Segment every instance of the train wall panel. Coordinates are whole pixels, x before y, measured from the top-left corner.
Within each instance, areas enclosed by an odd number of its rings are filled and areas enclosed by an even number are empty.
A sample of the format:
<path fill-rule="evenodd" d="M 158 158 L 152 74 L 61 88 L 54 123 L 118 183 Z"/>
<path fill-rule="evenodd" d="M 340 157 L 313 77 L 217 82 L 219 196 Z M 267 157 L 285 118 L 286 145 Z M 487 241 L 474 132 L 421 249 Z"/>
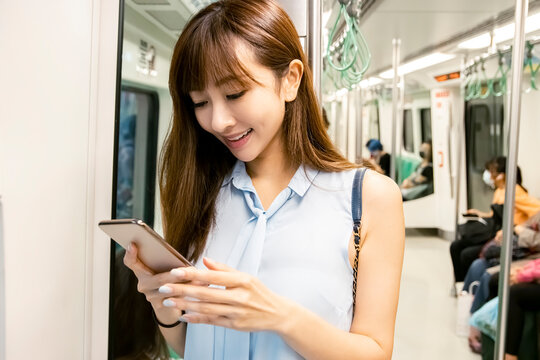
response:
<path fill-rule="evenodd" d="M 431 106 L 433 158 L 433 163 L 435 192 L 437 201 L 434 208 L 438 213 L 438 219 L 437 224 L 439 229 L 446 231 L 454 231 L 455 227 L 455 203 L 454 185 L 452 181 L 451 161 L 457 157 L 456 149 L 450 147 L 452 143 L 452 132 L 453 110 L 453 104 L 460 100 L 459 93 L 459 89 L 441 88 L 431 90 Z"/>
<path fill-rule="evenodd" d="M 538 155 L 540 152 L 540 109 L 538 104 L 540 103 L 540 91 L 532 91 L 529 93 L 523 93 L 522 96 L 520 128 L 519 139 L 518 164 L 521 168 L 523 173 L 523 184 L 529 191 L 531 195 L 540 198 L 540 160 Z M 528 76 L 524 77 L 524 89 L 528 84 Z"/>
<path fill-rule="evenodd" d="M 2 165 L 5 169 L 2 192 L 5 228 L 6 306 L 6 359 L 82 359 L 83 349 L 85 302 L 85 279 L 87 204 L 87 173 L 91 54 L 92 12 L 92 1 L 63 1 L 47 2 L 2 2 L 1 13 L 0 45 L 3 53 L 11 55 L 2 57 L 3 86 L 11 92 L 10 101 L 1 106 L 0 142 L 2 146 Z"/>

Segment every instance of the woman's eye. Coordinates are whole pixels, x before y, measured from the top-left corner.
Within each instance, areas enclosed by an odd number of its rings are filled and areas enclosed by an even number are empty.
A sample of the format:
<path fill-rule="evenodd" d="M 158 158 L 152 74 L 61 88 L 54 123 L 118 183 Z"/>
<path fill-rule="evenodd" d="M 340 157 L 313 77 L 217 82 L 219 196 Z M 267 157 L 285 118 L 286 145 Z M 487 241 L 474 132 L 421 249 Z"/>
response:
<path fill-rule="evenodd" d="M 227 97 L 227 99 L 232 100 L 237 99 L 244 95 L 246 93 L 245 89 L 244 91 L 241 91 L 241 92 L 225 96 Z"/>
<path fill-rule="evenodd" d="M 193 106 L 194 108 L 198 108 L 202 107 L 207 104 L 207 101 L 201 101 L 203 102 L 199 102 L 195 103 L 194 101 Z"/>

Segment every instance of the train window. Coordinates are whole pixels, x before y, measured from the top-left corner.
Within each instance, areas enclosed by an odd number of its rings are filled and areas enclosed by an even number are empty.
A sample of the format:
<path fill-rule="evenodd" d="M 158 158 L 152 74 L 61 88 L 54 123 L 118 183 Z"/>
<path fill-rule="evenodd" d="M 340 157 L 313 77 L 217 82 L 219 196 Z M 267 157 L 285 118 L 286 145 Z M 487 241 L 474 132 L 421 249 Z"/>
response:
<path fill-rule="evenodd" d="M 481 172 L 484 170 L 485 163 L 492 158 L 491 152 L 485 149 L 492 149 L 491 142 L 491 129 L 490 112 L 488 106 L 484 104 L 479 104 L 471 106 L 470 130 L 472 139 L 471 148 L 471 156 L 472 166 L 476 171 Z"/>
<path fill-rule="evenodd" d="M 403 142 L 405 150 L 409 152 L 414 152 L 414 141 L 413 122 L 412 109 L 405 109 L 403 115 Z"/>
<path fill-rule="evenodd" d="M 425 109 L 420 109 L 421 125 L 422 138 L 422 142 L 426 142 L 431 141 L 432 137 L 431 122 L 431 109 L 429 108 L 423 108 Z"/>
<path fill-rule="evenodd" d="M 117 163 L 116 200 L 116 218 L 140 218 L 152 227 L 154 216 L 155 184 L 158 123 L 158 98 L 156 93 L 128 87 L 122 87 L 121 93 L 119 122 L 117 132 L 118 140 Z"/>
<path fill-rule="evenodd" d="M 369 110 L 370 114 L 369 115 L 369 138 L 372 139 L 380 139 L 380 130 L 379 113 L 379 109 L 378 102 L 376 99 L 371 105 L 370 103 Z"/>

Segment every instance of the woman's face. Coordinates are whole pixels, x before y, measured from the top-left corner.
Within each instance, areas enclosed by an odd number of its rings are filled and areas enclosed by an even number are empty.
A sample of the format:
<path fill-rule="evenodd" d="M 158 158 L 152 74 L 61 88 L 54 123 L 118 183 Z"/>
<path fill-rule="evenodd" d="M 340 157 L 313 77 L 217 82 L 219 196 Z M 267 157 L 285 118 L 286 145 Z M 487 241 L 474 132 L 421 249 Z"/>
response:
<path fill-rule="evenodd" d="M 251 50 L 238 42 L 237 49 L 238 58 L 245 68 L 259 84 L 248 81 L 251 86 L 245 87 L 233 78 L 227 78 L 212 84 L 202 91 L 191 91 L 190 95 L 194 105 L 195 114 L 198 122 L 203 129 L 209 132 L 226 145 L 235 157 L 244 162 L 249 162 L 274 151 L 283 151 L 281 136 L 281 128 L 285 112 L 285 102 L 290 100 L 290 86 L 286 76 L 282 79 L 276 79 L 273 71 L 257 63 Z"/>
<path fill-rule="evenodd" d="M 503 173 L 499 173 L 495 170 L 494 169 L 489 172 L 491 172 L 491 176 L 494 183 L 497 188 L 504 188 L 505 186 L 505 174 Z"/>

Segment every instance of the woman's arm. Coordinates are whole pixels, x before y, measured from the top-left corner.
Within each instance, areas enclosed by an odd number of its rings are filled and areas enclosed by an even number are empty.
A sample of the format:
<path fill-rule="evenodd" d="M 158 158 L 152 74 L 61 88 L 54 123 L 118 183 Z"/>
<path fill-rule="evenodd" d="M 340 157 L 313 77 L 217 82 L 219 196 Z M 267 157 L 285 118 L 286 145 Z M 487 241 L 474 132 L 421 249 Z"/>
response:
<path fill-rule="evenodd" d="M 390 359 L 392 355 L 395 320 L 399 293 L 404 247 L 404 222 L 400 190 L 390 178 L 372 173 L 366 175 L 363 193 L 363 213 L 361 237 L 364 242 L 359 258 L 356 307 L 350 333 L 338 330 L 315 315 L 296 305 L 290 313 L 297 315 L 289 317 L 278 332 L 291 347 L 308 359 Z M 354 260 L 354 248 L 351 244 L 350 255 Z"/>
<path fill-rule="evenodd" d="M 475 215 L 479 217 L 483 217 L 488 218 L 493 216 L 493 210 L 490 210 L 490 212 L 483 212 L 479 210 L 475 209 L 468 209 L 466 212 L 466 214 L 471 214 Z"/>

